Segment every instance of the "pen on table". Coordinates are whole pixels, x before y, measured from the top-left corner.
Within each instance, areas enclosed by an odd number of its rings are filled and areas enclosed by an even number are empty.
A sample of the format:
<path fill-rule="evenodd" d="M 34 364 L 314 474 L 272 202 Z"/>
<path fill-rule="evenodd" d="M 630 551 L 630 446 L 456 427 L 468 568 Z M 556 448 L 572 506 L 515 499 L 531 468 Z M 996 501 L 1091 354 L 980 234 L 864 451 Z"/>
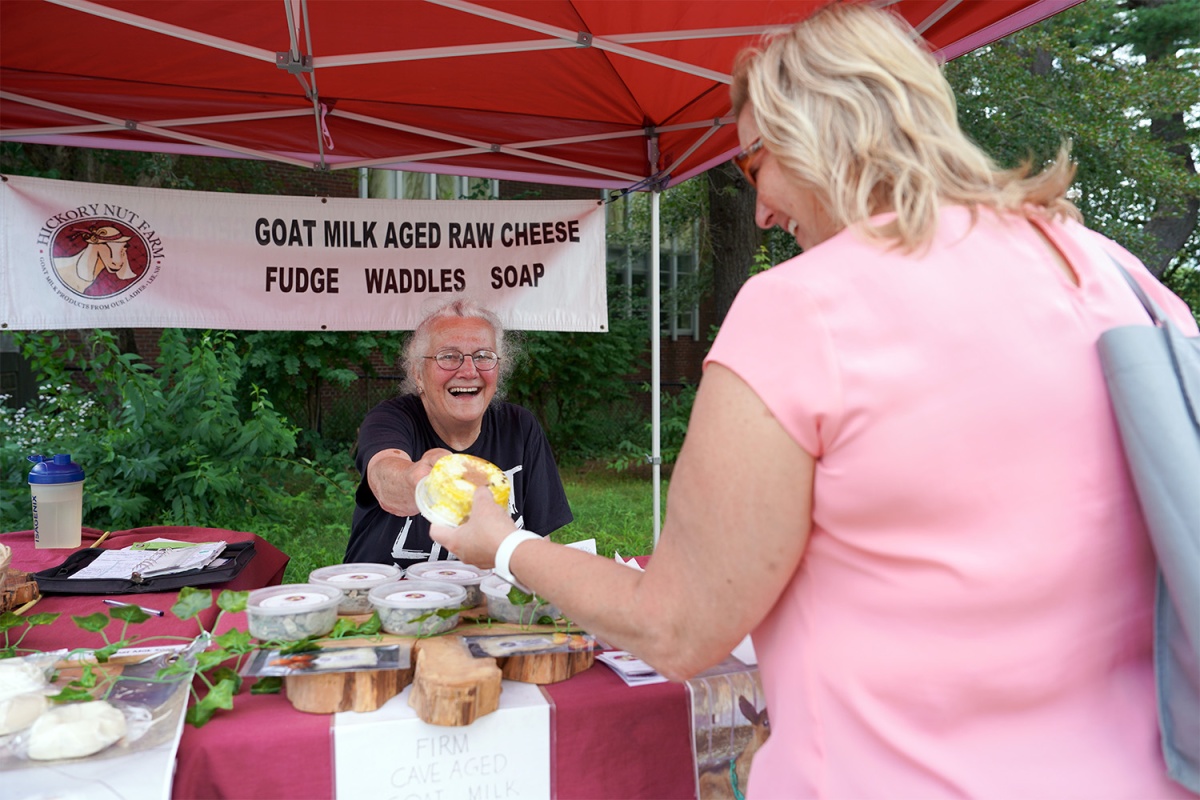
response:
<path fill-rule="evenodd" d="M 111 599 L 103 599 L 104 604 L 116 607 L 126 607 L 136 605 Z M 156 609 L 140 606 L 136 606 L 140 608 L 144 613 L 160 617 L 164 616 L 164 611 Z"/>
<path fill-rule="evenodd" d="M 108 538 L 111 532 L 112 531 L 105 531 L 98 539 L 89 546 L 89 548 L 96 548 Z"/>

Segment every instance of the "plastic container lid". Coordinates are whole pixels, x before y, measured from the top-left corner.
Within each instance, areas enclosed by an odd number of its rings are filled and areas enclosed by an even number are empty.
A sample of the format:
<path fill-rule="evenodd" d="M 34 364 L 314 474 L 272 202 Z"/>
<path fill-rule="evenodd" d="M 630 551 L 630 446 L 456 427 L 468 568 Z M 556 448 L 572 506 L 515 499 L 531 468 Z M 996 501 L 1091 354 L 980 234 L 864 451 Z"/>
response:
<path fill-rule="evenodd" d="M 347 563 L 319 568 L 309 573 L 309 581 L 316 584 L 328 584 L 343 590 L 370 589 L 387 582 L 397 580 L 404 574 L 401 569 L 393 565 L 374 563 Z"/>
<path fill-rule="evenodd" d="M 431 523 L 451 528 L 458 527 L 459 522 L 437 511 L 431 497 L 426 483 L 428 476 L 419 480 L 415 488 L 415 500 L 418 510 L 425 519 Z"/>
<path fill-rule="evenodd" d="M 442 581 L 466 586 L 478 584 L 486 577 L 492 574 L 491 570 L 477 567 L 473 565 L 458 561 L 419 562 L 409 567 L 406 573 L 406 580 L 419 580 Z"/>
<path fill-rule="evenodd" d="M 71 460 L 71 454 L 56 454 L 50 460 L 40 455 L 29 455 L 28 460 L 35 463 L 29 474 L 28 482 L 32 484 L 59 484 L 80 482 L 84 480 L 85 474 L 81 466 Z"/>
<path fill-rule="evenodd" d="M 248 598 L 248 610 L 263 615 L 282 615 L 317 611 L 335 608 L 342 598 L 342 590 L 332 586 L 316 584 L 284 584 L 278 586 L 268 587 L 252 591 Z"/>
<path fill-rule="evenodd" d="M 513 585 L 498 575 L 493 574 L 487 577 L 481 584 L 481 590 L 487 595 L 499 599 L 503 599 L 507 600 L 508 595 Z"/>
<path fill-rule="evenodd" d="M 374 604 L 388 608 L 413 608 L 417 609 L 453 607 L 460 605 L 465 601 L 467 592 L 464 587 L 456 584 L 438 581 L 415 581 L 406 579 L 395 584 L 379 586 L 371 590 L 369 597 Z"/>

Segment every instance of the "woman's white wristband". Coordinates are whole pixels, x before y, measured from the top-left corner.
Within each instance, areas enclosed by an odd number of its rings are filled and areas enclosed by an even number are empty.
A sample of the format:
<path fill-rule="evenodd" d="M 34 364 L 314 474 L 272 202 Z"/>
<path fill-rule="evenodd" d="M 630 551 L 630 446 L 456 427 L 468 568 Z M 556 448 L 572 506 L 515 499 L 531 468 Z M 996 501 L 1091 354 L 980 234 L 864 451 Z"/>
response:
<path fill-rule="evenodd" d="M 530 591 L 516 580 L 510 569 L 509 562 L 516 547 L 524 541 L 543 538 L 537 534 L 530 531 L 517 529 L 506 536 L 497 549 L 494 560 L 494 572 L 506 581 L 526 592 Z"/>

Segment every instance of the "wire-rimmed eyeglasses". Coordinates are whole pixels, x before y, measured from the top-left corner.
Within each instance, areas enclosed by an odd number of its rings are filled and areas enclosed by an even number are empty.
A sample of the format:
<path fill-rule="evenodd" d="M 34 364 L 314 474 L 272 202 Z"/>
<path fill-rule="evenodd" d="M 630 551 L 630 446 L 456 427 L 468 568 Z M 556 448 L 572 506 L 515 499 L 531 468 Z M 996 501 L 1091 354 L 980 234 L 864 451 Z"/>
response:
<path fill-rule="evenodd" d="M 488 350 L 479 350 L 470 354 L 465 354 L 452 348 L 439 351 L 431 356 L 422 356 L 426 359 L 432 359 L 441 368 L 448 371 L 456 370 L 461 367 L 468 355 L 478 371 L 490 371 L 497 366 L 499 359 L 498 353 Z"/>
<path fill-rule="evenodd" d="M 740 171 L 751 188 L 756 188 L 756 176 L 758 169 L 758 164 L 763 154 L 763 141 L 761 137 L 754 140 L 750 145 L 733 157 L 733 162 Z"/>

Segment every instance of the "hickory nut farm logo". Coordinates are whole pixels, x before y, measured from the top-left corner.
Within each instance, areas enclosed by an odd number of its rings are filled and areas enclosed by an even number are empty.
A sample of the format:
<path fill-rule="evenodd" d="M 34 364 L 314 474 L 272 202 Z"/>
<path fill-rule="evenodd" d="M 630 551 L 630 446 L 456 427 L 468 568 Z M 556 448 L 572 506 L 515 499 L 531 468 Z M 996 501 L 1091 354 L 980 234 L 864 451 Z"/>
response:
<path fill-rule="evenodd" d="M 145 219 L 130 210 L 106 204 L 94 204 L 55 215 L 47 220 L 40 233 L 39 244 L 47 246 L 42 251 L 42 268 L 60 296 L 78 306 L 105 308 L 122 305 L 145 289 L 155 278 L 163 260 L 163 244 Z"/>

